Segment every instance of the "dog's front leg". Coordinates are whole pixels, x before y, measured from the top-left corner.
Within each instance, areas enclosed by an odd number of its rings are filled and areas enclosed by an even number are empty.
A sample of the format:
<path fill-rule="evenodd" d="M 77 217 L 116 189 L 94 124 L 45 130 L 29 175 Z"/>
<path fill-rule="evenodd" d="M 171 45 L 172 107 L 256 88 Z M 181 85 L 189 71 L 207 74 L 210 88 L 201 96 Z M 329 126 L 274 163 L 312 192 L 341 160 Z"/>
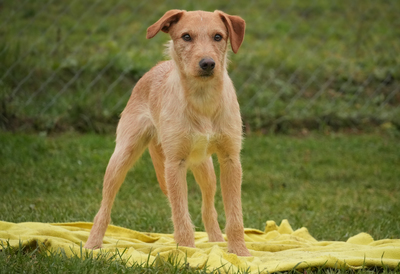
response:
<path fill-rule="evenodd" d="M 179 246 L 195 247 L 194 238 L 194 232 L 188 208 L 187 189 L 186 175 L 187 171 L 187 166 L 186 159 L 180 158 L 174 160 L 166 159 L 165 172 L 168 196 L 171 205 L 172 213 L 172 218 L 174 226 L 174 236 L 175 240 Z"/>
<path fill-rule="evenodd" d="M 224 153 L 223 155 L 219 155 L 220 168 L 221 172 L 220 176 L 221 186 L 226 218 L 226 225 L 225 230 L 228 240 L 228 251 L 236 254 L 240 256 L 251 256 L 245 244 L 244 237 L 244 230 L 242 213 L 241 194 L 241 186 L 242 170 L 239 155 L 232 155 Z"/>

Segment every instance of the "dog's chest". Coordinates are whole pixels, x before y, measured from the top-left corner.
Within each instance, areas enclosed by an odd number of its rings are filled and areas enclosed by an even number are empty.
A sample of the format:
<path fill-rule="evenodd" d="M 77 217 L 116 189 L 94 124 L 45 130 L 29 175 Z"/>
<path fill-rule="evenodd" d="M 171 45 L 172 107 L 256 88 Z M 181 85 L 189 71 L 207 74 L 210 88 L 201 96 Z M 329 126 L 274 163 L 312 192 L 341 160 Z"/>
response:
<path fill-rule="evenodd" d="M 198 163 L 203 161 L 207 159 L 213 152 L 215 148 L 216 142 L 216 135 L 212 133 L 200 134 L 202 133 L 197 133 L 192 136 L 192 143 L 191 150 L 189 156 L 189 162 L 194 163 Z"/>

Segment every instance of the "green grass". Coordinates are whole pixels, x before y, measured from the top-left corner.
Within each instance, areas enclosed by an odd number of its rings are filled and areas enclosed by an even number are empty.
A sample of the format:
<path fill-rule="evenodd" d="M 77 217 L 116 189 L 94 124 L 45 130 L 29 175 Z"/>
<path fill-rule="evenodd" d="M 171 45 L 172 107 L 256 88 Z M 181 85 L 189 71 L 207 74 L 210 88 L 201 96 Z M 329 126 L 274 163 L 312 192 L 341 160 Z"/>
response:
<path fill-rule="evenodd" d="M 76 254 L 72 256 L 66 256 L 62 250 L 53 251 L 49 253 L 41 252 L 39 247 L 29 248 L 25 248 L 21 246 L 17 248 L 3 245 L 3 250 L 0 254 L 0 273 L 92 273 L 182 273 L 208 273 L 206 268 L 202 270 L 198 270 L 192 269 L 189 265 L 179 266 L 176 258 L 170 257 L 166 260 L 158 260 L 153 263 L 134 264 L 129 267 L 122 258 L 123 253 L 119 253 L 112 255 L 106 252 L 95 255 L 91 252 L 86 252 L 81 249 L 81 254 Z"/>
<path fill-rule="evenodd" d="M 18 249 L 6 247 L 3 252 L 0 252 L 0 262 L 5 262 L 0 265 L 0 273 L 94 273 L 175 273 L 173 274 L 183 273 L 187 274 L 194 273 L 211 273 L 208 269 L 197 270 L 193 269 L 188 265 L 179 267 L 173 257 L 169 257 L 167 261 L 160 260 L 153 264 L 145 263 L 140 265 L 135 263 L 133 266 L 128 266 L 117 257 L 108 257 L 107 253 L 96 256 L 89 256 L 83 259 L 78 256 L 67 257 L 63 252 L 54 252 L 50 254 L 39 252 L 38 249 L 30 250 Z M 334 274 L 338 273 L 361 274 L 365 274 L 380 273 L 385 274 L 398 273 L 400 268 L 393 269 L 380 268 L 376 267 L 367 269 L 357 270 L 331 269 L 309 269 L 302 272 L 292 270 L 284 273 L 292 274 L 307 273 L 317 273 Z M 219 273 L 218 270 L 212 273 Z M 245 271 L 237 273 L 247 273 Z"/>
<path fill-rule="evenodd" d="M 138 79 L 159 61 L 164 59 L 162 45 L 170 38 L 163 33 L 150 40 L 145 39 L 146 28 L 154 22 L 167 10 L 172 8 L 213 10 L 220 9 L 228 13 L 241 15 L 247 22 L 246 36 L 242 47 L 237 55 L 231 54 L 230 74 L 236 86 L 245 124 L 250 131 L 287 132 L 293 129 L 322 129 L 363 128 L 385 124 L 400 129 L 400 92 L 400 50 L 398 39 L 400 32 L 400 2 L 396 0 L 380 1 L 369 0 L 341 1 L 302 1 L 298 0 L 264 1 L 147 1 L 112 0 L 108 1 L 24 1 L 24 5 L 17 1 L 4 1 L 0 10 L 0 16 L 5 19 L 0 24 L 0 127 L 6 129 L 17 129 L 21 131 L 65 131 L 72 128 L 82 132 L 113 132 L 113 127 L 129 96 L 130 91 Z"/>
<path fill-rule="evenodd" d="M 245 226 L 264 230 L 265 221 L 288 219 L 294 229 L 305 226 L 317 240 L 345 240 L 360 232 L 367 232 L 375 239 L 398 238 L 400 234 L 400 223 L 398 218 L 400 187 L 400 144 L 397 137 L 386 134 L 354 135 L 334 134 L 326 135 L 313 133 L 304 137 L 279 135 L 263 136 L 252 135 L 245 139 L 242 160 L 244 174 L 242 190 L 244 220 Z M 53 136 L 0 133 L 0 191 L 2 199 L 0 205 L 0 220 L 12 222 L 59 222 L 92 221 L 101 200 L 102 176 L 114 146 L 113 136 L 66 134 Z M 159 188 L 149 155 L 146 153 L 129 174 L 117 197 L 112 215 L 113 224 L 141 231 L 169 233 L 173 231 L 168 202 Z M 109 263 L 104 257 L 92 260 L 67 259 L 63 256 L 47 255 L 35 250 L 24 251 L 7 249 L 7 252 L 0 252 L 0 269 L 3 273 L 17 271 L 17 267 L 34 272 L 58 272 L 49 268 L 53 263 L 62 272 L 124 272 L 128 271 L 147 272 L 165 272 L 176 273 L 192 271 L 187 269 L 176 270 L 172 263 L 163 270 L 156 266 L 134 266 L 132 270 L 121 262 Z M 204 231 L 200 215 L 201 195 L 192 175 L 188 175 L 189 207 L 196 230 Z M 225 222 L 220 191 L 215 199 L 221 228 Z M 326 270 L 327 273 L 345 272 L 340 270 Z M 358 273 L 370 273 L 366 270 Z"/>

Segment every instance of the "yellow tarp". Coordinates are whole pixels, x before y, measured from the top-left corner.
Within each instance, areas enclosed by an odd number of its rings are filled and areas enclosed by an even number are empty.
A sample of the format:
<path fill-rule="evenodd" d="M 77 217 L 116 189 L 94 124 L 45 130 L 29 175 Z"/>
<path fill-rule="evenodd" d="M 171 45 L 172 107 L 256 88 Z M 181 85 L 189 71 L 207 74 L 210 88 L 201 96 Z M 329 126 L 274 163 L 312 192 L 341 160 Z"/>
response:
<path fill-rule="evenodd" d="M 400 239 L 375 240 L 368 234 L 362 233 L 350 238 L 346 242 L 332 241 L 318 241 L 311 236 L 305 227 L 294 231 L 285 219 L 281 223 L 278 227 L 274 221 L 268 221 L 264 232 L 256 229 L 245 229 L 245 235 L 246 244 L 252 255 L 251 257 L 239 257 L 234 254 L 227 253 L 226 243 L 209 243 L 206 232 L 195 232 L 196 248 L 177 247 L 171 234 L 144 233 L 110 225 L 104 238 L 103 250 L 112 253 L 119 251 L 128 264 L 140 263 L 149 264 L 174 256 L 177 260 L 188 264 L 193 268 L 202 268 L 206 265 L 209 270 L 217 268 L 232 271 L 247 269 L 257 273 L 261 271 L 265 272 L 286 271 L 295 268 L 323 267 L 342 268 L 360 268 L 364 266 L 382 266 L 394 268 L 400 265 Z M 51 252 L 62 248 L 67 255 L 81 255 L 81 247 L 87 240 L 92 223 L 37 223 L 33 222 L 19 223 L 0 222 L 0 242 L 6 245 L 7 240 L 11 246 L 28 245 L 38 243 Z M 95 254 L 102 251 L 96 250 Z"/>

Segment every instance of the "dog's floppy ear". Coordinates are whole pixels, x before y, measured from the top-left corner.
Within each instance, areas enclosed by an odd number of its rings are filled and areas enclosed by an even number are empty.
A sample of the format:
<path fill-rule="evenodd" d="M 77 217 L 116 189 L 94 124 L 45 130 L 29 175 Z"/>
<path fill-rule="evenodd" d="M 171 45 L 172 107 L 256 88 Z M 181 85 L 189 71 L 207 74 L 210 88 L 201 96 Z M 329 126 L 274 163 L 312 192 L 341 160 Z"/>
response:
<path fill-rule="evenodd" d="M 170 28 L 172 24 L 177 22 L 181 17 L 184 12 L 183 10 L 179 10 L 173 9 L 175 10 L 170 10 L 165 13 L 157 22 L 150 26 L 147 30 L 147 34 L 146 38 L 149 39 L 154 37 L 160 30 L 166 33 L 168 33 Z"/>
<path fill-rule="evenodd" d="M 242 17 L 229 15 L 221 11 L 217 10 L 215 12 L 219 14 L 221 18 L 228 30 L 231 46 L 234 53 L 238 53 L 237 52 L 243 41 L 245 33 L 245 25 L 246 27 L 245 21 L 241 18 Z"/>

